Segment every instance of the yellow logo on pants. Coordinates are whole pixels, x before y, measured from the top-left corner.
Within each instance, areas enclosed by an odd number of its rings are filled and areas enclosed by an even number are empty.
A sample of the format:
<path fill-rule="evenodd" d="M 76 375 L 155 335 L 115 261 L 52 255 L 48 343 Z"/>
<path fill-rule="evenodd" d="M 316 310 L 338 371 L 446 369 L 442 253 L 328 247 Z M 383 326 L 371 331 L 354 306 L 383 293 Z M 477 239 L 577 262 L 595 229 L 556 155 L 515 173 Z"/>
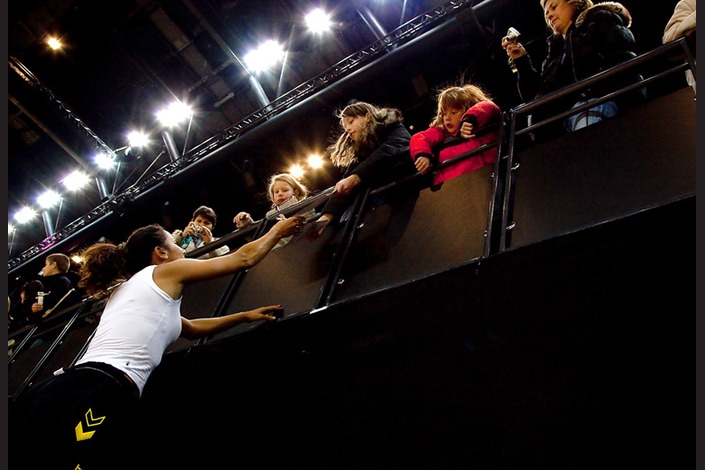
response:
<path fill-rule="evenodd" d="M 76 440 L 81 441 L 86 440 L 91 438 L 96 431 L 88 431 L 84 432 L 83 427 L 83 421 L 80 421 L 75 428 Z M 88 428 L 100 425 L 106 417 L 102 417 L 94 418 L 92 414 L 92 409 L 89 409 L 85 415 L 85 419 L 86 427 Z"/>

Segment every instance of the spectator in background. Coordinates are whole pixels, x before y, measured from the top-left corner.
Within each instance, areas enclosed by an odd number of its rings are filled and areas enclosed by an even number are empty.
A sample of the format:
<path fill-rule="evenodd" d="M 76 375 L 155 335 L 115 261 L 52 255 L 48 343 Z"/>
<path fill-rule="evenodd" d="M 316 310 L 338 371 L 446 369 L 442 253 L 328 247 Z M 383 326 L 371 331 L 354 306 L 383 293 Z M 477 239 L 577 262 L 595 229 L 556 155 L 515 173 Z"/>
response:
<path fill-rule="evenodd" d="M 39 314 L 40 318 L 44 318 L 59 307 L 69 305 L 65 301 L 75 290 L 71 281 L 67 276 L 71 265 L 71 260 L 67 255 L 59 253 L 48 255 L 45 261 L 45 264 L 41 271 L 41 282 L 43 285 L 43 295 L 39 295 L 39 300 L 34 302 L 32 306 L 32 310 L 35 314 Z"/>
<path fill-rule="evenodd" d="M 31 280 L 23 284 L 20 289 L 20 297 L 18 302 L 10 308 L 10 329 L 13 330 L 23 327 L 29 324 L 35 324 L 40 322 L 42 317 L 42 310 L 33 311 L 33 304 L 38 303 L 39 294 L 44 292 L 44 287 L 41 281 L 37 280 Z"/>
<path fill-rule="evenodd" d="M 204 205 L 197 208 L 193 213 L 192 218 L 183 230 L 175 230 L 172 234 L 177 244 L 187 253 L 203 246 L 216 240 L 212 232 L 216 226 L 217 218 L 215 211 L 211 208 Z M 229 247 L 225 245 L 212 250 L 198 258 L 202 259 L 211 258 L 223 255 L 229 252 Z"/>
<path fill-rule="evenodd" d="M 424 175 L 435 165 L 441 164 L 499 138 L 499 125 L 501 121 L 501 110 L 480 87 L 470 84 L 460 86 L 451 86 L 440 91 L 437 100 L 437 113 L 427 129 L 413 135 L 410 142 L 410 152 L 417 170 Z M 436 172 L 433 182 L 433 189 L 438 188 L 443 182 L 495 162 L 497 155 L 497 148 L 491 148 Z"/>
<path fill-rule="evenodd" d="M 538 72 L 523 46 L 516 38 L 502 37 L 502 45 L 517 71 L 517 80 L 520 96 L 526 102 L 531 101 L 619 64 L 636 56 L 636 41 L 630 29 L 632 19 L 627 9 L 618 2 L 594 3 L 590 0 L 540 0 L 546 22 L 552 33 L 547 39 L 548 51 Z M 627 77 L 621 76 L 612 81 L 597 84 L 583 91 L 581 97 L 570 96 L 546 106 L 532 115 L 531 122 L 536 123 L 552 115 L 586 103 L 615 89 L 619 85 L 637 82 L 642 78 L 635 74 Z M 613 116 L 619 112 L 617 101 L 607 101 L 569 117 L 563 123 L 564 128 L 570 132 Z M 642 98 L 642 92 L 619 100 L 626 104 L 635 96 Z"/>
<path fill-rule="evenodd" d="M 694 62 L 696 57 L 696 0 L 680 0 L 675 6 L 673 14 L 666 25 L 662 39 L 664 44 L 680 38 L 685 38 L 693 56 Z M 687 83 L 692 87 L 694 92 L 696 91 L 696 81 L 691 69 L 685 71 Z"/>
<path fill-rule="evenodd" d="M 381 107 L 365 102 L 353 102 L 337 114 L 343 131 L 328 150 L 333 165 L 342 169 L 344 177 L 335 184 L 335 191 L 322 210 L 322 214 L 318 220 L 321 227 L 318 233 L 322 234 L 327 225 L 343 216 L 353 195 L 364 187 L 371 187 L 396 180 L 400 177 L 414 173 L 415 169 L 408 155 L 410 134 L 402 123 L 403 119 L 402 113 L 398 109 Z"/>

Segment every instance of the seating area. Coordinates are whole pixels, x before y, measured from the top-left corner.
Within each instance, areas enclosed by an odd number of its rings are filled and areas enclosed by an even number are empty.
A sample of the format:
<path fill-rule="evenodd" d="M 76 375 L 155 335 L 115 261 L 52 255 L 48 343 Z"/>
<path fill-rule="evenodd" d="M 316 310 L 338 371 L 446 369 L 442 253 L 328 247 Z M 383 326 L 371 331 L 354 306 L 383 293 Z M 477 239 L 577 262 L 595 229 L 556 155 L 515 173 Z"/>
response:
<path fill-rule="evenodd" d="M 249 271 L 188 287 L 181 311 L 199 316 L 215 316 L 268 304 L 283 304 L 284 316 L 275 323 L 242 325 L 201 341 L 179 340 L 170 347 L 144 392 L 142 411 L 154 415 L 154 428 L 147 432 L 188 442 L 190 446 L 221 446 L 227 455 L 193 456 L 163 448 L 163 468 L 214 467 L 243 453 L 260 454 L 262 465 L 286 463 L 311 468 L 637 468 L 645 465 L 674 467 L 685 452 L 684 415 L 670 412 L 685 391 L 684 365 L 693 357 L 692 318 L 696 151 L 695 100 L 691 87 L 658 85 L 690 67 L 683 40 L 655 49 L 615 69 L 641 67 L 647 88 L 657 90 L 648 100 L 605 122 L 534 144 L 521 139 L 523 106 L 505 112 L 496 165 L 461 175 L 433 191 L 416 176 L 370 190 L 355 200 L 349 219 L 320 237 L 301 236 L 275 251 Z M 55 313 L 50 321 L 12 333 L 8 365 L 10 402 L 38 381 L 77 361 L 100 318 L 102 302 L 86 298 Z M 173 416 L 179 400 L 198 400 L 205 405 L 212 396 L 232 398 L 232 409 L 212 409 L 199 416 Z M 268 229 L 276 215 L 220 238 L 209 250 L 226 243 L 232 250 Z M 315 202 L 319 209 L 331 194 L 325 190 Z M 282 212 L 288 216 L 301 210 L 297 204 Z M 206 248 L 188 254 L 199 257 Z"/>

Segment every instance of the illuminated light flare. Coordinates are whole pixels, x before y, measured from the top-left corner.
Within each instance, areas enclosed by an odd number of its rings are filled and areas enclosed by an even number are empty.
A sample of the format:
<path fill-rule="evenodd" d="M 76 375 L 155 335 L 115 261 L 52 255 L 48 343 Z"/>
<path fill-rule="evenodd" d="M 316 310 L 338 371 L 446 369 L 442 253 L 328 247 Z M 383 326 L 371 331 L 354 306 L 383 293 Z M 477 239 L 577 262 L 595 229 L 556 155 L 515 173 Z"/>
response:
<path fill-rule="evenodd" d="M 326 12 L 319 8 L 317 8 L 308 13 L 305 17 L 305 21 L 307 26 L 312 33 L 319 34 L 330 30 L 331 25 L 330 16 Z"/>
<path fill-rule="evenodd" d="M 283 59 L 284 53 L 283 47 L 273 40 L 268 40 L 263 43 L 256 49 L 248 53 L 244 58 L 245 64 L 249 70 L 255 73 L 263 71 L 268 69 L 279 61 Z"/>
<path fill-rule="evenodd" d="M 56 192 L 52 190 L 48 190 L 37 197 L 37 202 L 39 206 L 43 209 L 47 209 L 54 206 L 61 200 L 61 196 Z"/>
<path fill-rule="evenodd" d="M 71 191 L 75 191 L 82 188 L 88 184 L 90 179 L 88 175 L 78 170 L 76 170 L 68 175 L 68 176 L 61 181 L 67 190 Z"/>
<path fill-rule="evenodd" d="M 28 206 L 27 205 L 14 214 L 14 218 L 18 223 L 22 224 L 28 222 L 36 217 L 37 213 L 34 209 Z"/>

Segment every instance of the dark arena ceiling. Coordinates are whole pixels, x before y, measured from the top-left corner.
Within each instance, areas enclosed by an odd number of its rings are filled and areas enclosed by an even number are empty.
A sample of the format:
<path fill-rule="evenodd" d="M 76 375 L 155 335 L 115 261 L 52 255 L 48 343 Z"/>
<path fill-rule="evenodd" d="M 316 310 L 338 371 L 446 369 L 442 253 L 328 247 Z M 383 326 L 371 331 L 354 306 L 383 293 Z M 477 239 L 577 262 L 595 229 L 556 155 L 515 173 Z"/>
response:
<path fill-rule="evenodd" d="M 49 188 L 62 194 L 62 203 L 8 234 L 8 269 L 14 276 L 24 268 L 36 273 L 45 253 L 60 251 L 68 254 L 102 237 L 119 243 L 133 228 L 156 221 L 170 230 L 184 227 L 197 205 L 213 206 L 219 216 L 216 236 L 233 231 L 232 217 L 242 209 L 260 218 L 268 208 L 263 194 L 266 178 L 313 152 L 322 154 L 338 128 L 334 113 L 353 98 L 401 109 L 411 130 L 427 126 L 435 108 L 434 91 L 445 85 L 469 79 L 485 87 L 505 111 L 520 102 L 499 41 L 510 25 L 518 29 L 526 46 L 540 55 L 546 33 L 539 0 L 418 1 L 414 0 L 334 0 L 315 2 L 287 0 L 28 0 L 11 1 L 8 9 L 8 220 L 24 205 L 33 205 L 40 192 Z M 677 1 L 651 3 L 623 1 L 634 17 L 633 31 L 644 52 L 660 44 L 661 33 Z M 189 161 L 176 163 L 169 153 L 154 113 L 175 98 L 194 107 L 192 121 L 172 131 L 176 150 Z M 251 49 L 268 38 L 283 44 L 288 54 L 276 67 L 257 75 L 249 73 L 241 60 Z M 332 30 L 321 36 L 310 35 L 303 23 L 303 15 L 316 6 L 331 13 Z M 81 170 L 103 182 L 102 192 L 96 182 L 77 194 L 64 192 L 59 182 L 74 170 Z M 304 178 L 311 189 L 321 191 L 335 183 L 337 172 L 328 165 Z M 93 154 L 105 149 L 114 151 L 119 165 L 113 173 L 101 173 L 93 163 Z M 125 153 L 126 133 L 133 128 L 150 133 L 150 146 Z M 65 230 L 100 206 L 95 218 L 108 221 Z M 54 52 L 44 43 L 50 34 L 60 38 L 65 47 Z"/>

